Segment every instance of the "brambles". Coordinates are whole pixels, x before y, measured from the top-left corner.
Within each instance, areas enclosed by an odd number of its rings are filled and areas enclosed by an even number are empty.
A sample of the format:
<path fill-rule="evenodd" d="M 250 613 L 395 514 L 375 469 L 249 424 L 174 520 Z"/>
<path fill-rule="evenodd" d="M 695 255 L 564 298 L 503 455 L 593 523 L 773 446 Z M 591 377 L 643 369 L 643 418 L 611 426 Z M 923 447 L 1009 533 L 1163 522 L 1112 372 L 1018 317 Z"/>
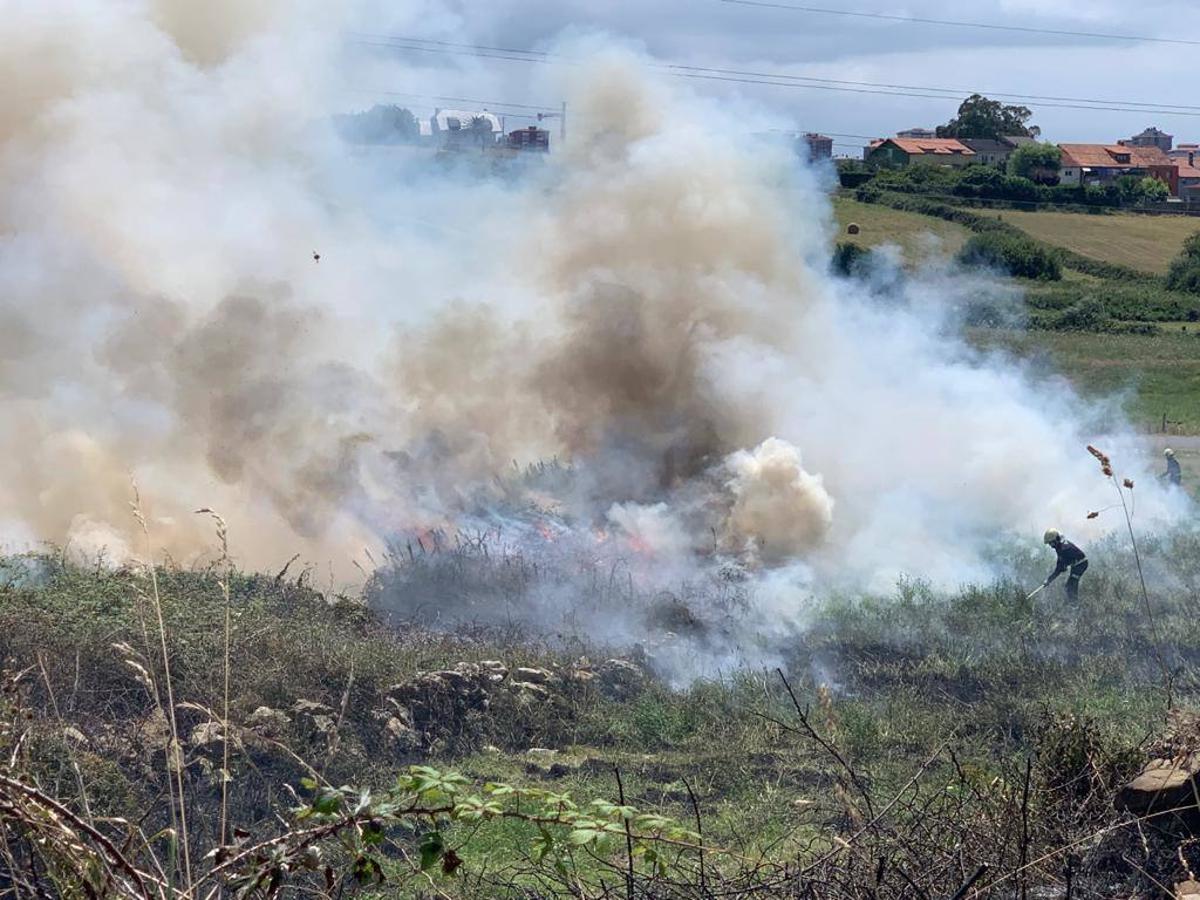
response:
<path fill-rule="evenodd" d="M 1014 606 L 1015 582 L 973 586 L 950 596 L 912 582 L 893 595 L 823 598 L 811 630 L 783 659 L 796 704 L 778 678 L 747 671 L 670 690 L 633 663 L 575 645 L 568 654 L 486 628 L 434 635 L 406 624 L 390 631 L 355 599 L 321 596 L 302 574 L 286 581 L 234 571 L 191 572 L 160 567 L 157 574 L 175 690 L 195 886 L 228 875 L 228 888 L 364 889 L 464 898 L 546 896 L 624 894 L 631 858 L 636 896 L 683 897 L 723 892 L 763 898 L 798 890 L 816 898 L 950 896 L 983 867 L 974 888 L 1002 893 L 1011 885 L 1060 890 L 1069 846 L 1097 846 L 1071 865 L 1077 891 L 1148 890 L 1146 877 L 1119 861 L 1128 852 L 1159 881 L 1178 873 L 1174 848 L 1151 843 L 1147 862 L 1132 818 L 1112 810 L 1112 795 L 1145 758 L 1138 745 L 1162 720 L 1153 630 L 1132 600 L 1133 550 L 1115 542 L 1092 547 L 1097 579 L 1077 609 Z M 13 867 L 43 879 L 77 877 L 70 865 L 87 864 L 111 897 L 143 897 L 100 840 L 45 804 L 57 803 L 119 850 L 156 897 L 168 896 L 158 869 L 181 851 L 164 802 L 169 731 L 129 659 L 145 667 L 133 585 L 147 582 L 148 572 L 80 569 L 57 557 L 0 561 L 0 649 L 14 674 L 35 665 L 6 690 L 0 760 L 16 759 L 0 784 L 0 805 Z M 1200 630 L 1189 588 L 1155 595 L 1156 625 L 1184 647 L 1200 648 Z M 1182 533 L 1140 549 L 1143 565 L 1182 586 L 1200 577 Z M 1041 559 L 1011 546 L 995 562 L 1015 574 L 1040 571 Z M 223 713 L 222 626 L 228 608 L 232 676 L 228 717 Z M 220 841 L 221 780 L 228 746 L 228 835 Z"/>

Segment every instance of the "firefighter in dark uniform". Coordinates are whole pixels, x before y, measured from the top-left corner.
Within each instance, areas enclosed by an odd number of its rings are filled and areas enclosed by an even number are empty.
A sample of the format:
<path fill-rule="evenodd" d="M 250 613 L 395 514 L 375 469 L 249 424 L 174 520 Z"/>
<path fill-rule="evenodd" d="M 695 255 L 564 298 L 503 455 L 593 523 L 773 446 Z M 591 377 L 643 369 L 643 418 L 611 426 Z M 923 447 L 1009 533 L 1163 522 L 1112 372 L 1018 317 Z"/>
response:
<path fill-rule="evenodd" d="M 1181 485 L 1181 468 L 1179 463 L 1176 458 L 1175 453 L 1172 448 L 1165 448 L 1164 453 L 1167 468 L 1166 472 L 1162 477 L 1169 483 L 1177 486 Z"/>
<path fill-rule="evenodd" d="M 1050 528 L 1045 533 L 1043 542 L 1053 548 L 1057 555 L 1056 567 L 1041 587 L 1047 587 L 1059 576 L 1065 572 L 1069 572 L 1065 587 L 1067 598 L 1072 601 L 1078 601 L 1078 587 L 1080 579 L 1088 567 L 1088 561 L 1083 551 L 1073 543 L 1065 539 L 1057 529 Z"/>

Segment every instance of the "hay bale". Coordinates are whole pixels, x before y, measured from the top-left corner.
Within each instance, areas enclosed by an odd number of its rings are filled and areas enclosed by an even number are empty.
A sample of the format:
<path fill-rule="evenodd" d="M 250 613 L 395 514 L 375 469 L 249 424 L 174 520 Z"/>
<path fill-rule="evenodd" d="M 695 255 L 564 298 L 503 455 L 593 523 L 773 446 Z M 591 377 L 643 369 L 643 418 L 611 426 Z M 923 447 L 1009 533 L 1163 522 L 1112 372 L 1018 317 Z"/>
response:
<path fill-rule="evenodd" d="M 847 233 L 851 235 L 858 235 L 860 232 L 860 226 L 856 223 L 848 223 L 847 229 Z"/>

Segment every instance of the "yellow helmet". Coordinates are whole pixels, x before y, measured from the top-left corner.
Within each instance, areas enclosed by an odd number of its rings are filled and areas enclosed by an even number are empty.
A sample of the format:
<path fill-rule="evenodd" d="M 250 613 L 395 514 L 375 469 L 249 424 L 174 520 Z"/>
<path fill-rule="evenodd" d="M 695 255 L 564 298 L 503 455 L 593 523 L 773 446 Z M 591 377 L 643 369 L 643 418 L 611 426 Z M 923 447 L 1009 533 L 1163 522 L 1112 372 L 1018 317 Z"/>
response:
<path fill-rule="evenodd" d="M 1168 458 L 1174 458 L 1175 454 L 1174 450 L 1170 448 L 1166 448 L 1164 451 L 1164 456 Z"/>
<path fill-rule="evenodd" d="M 1061 534 L 1057 529 L 1051 528 L 1046 530 L 1043 540 L 1045 544 L 1049 545 L 1054 543 L 1061 539 Z"/>

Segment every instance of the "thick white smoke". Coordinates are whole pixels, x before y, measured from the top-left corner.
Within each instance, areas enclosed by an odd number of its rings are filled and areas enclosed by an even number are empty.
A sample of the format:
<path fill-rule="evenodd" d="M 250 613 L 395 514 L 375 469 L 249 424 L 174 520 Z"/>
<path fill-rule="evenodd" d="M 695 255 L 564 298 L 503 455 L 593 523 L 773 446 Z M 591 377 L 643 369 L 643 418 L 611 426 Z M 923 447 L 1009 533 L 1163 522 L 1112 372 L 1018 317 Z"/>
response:
<path fill-rule="evenodd" d="M 0 239 L 0 541 L 63 541 L 116 558 L 143 551 L 128 503 L 136 476 L 157 547 L 186 562 L 212 544 L 196 506 L 218 508 L 242 563 L 276 567 L 296 553 L 341 572 L 417 537 L 545 517 L 529 534 L 618 555 L 649 589 L 728 575 L 750 629 L 799 627 L 813 591 L 837 583 L 885 587 L 905 572 L 950 585 L 990 573 L 983 549 L 998 533 L 1035 534 L 1051 522 L 1084 539 L 1106 526 L 1083 517 L 1108 499 L 1084 446 L 1090 436 L 1078 401 L 1066 387 L 1037 388 L 1010 363 L 973 354 L 955 335 L 952 313 L 980 284 L 951 272 L 928 272 L 881 296 L 827 274 L 830 208 L 817 179 L 783 151 L 746 138 L 750 111 L 715 105 L 651 73 L 633 53 L 597 40 L 569 48 L 582 65 L 533 70 L 541 96 L 568 97 L 572 136 L 543 166 L 503 180 L 471 168 L 448 170 L 404 147 L 380 159 L 342 144 L 330 123 L 362 78 L 434 86 L 433 76 L 345 41 L 350 30 L 379 24 L 369 10 L 314 4 L 191 4 L 161 0 L 19 3 L 0 24 Z M 1179 503 L 1137 472 L 1143 517 L 1171 518 Z M 418 3 L 389 7 L 387 26 L 454 22 Z M 541 592 L 537 614 L 571 606 L 569 589 Z M 608 633 L 637 640 L 646 620 L 630 613 Z"/>

